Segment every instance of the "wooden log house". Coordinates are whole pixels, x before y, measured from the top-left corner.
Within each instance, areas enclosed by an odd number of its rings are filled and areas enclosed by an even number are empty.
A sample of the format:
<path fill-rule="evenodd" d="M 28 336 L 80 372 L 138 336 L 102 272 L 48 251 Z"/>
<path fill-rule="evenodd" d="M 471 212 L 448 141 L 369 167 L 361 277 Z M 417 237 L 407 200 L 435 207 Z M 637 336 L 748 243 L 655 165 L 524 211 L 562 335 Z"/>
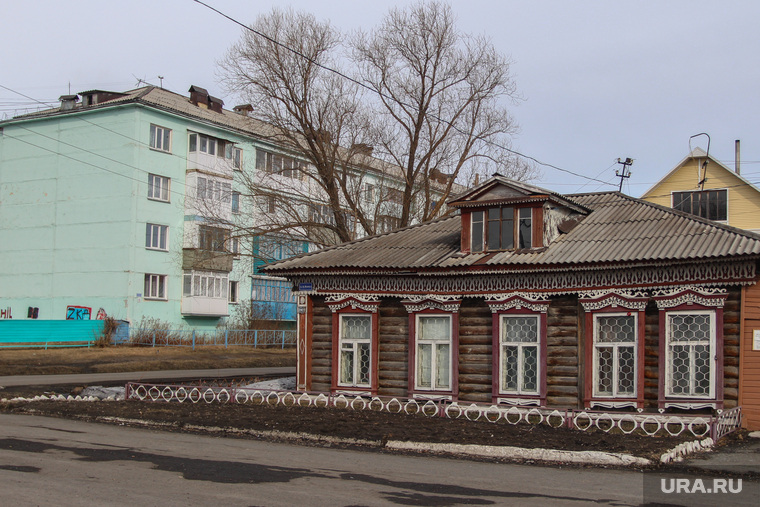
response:
<path fill-rule="evenodd" d="M 620 409 L 644 411 L 710 411 L 736 407 L 739 401 L 741 375 L 757 377 L 758 358 L 742 358 L 751 326 L 744 317 L 760 318 L 747 304 L 756 305 L 757 262 L 760 257 L 760 236 L 614 192 L 562 195 L 497 175 L 447 203 L 460 212 L 452 216 L 281 261 L 264 268 L 268 274 L 288 277 L 298 291 L 298 386 L 299 390 L 575 409 Z"/>

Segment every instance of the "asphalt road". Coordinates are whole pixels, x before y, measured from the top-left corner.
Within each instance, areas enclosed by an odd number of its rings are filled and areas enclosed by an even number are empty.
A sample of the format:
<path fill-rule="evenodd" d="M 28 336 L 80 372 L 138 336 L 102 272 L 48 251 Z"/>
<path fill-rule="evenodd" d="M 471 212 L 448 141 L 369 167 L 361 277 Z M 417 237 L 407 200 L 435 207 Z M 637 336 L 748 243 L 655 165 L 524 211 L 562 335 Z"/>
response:
<path fill-rule="evenodd" d="M 0 414 L 0 481 L 4 505 L 59 505 L 264 506 L 433 505 L 438 506 L 473 505 L 638 505 L 642 500 L 642 474 L 632 471 L 568 468 L 486 463 L 434 457 L 409 456 L 269 443 L 260 441 L 147 430 L 118 426 L 22 415 Z M 718 500 L 712 496 L 704 505 L 712 505 Z"/>

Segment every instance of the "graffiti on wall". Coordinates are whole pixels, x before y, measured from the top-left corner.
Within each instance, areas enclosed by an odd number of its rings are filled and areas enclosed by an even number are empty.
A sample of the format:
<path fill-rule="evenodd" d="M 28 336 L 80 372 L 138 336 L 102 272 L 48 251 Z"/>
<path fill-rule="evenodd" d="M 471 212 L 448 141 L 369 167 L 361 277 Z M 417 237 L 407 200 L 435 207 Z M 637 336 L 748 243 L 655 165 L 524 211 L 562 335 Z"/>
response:
<path fill-rule="evenodd" d="M 28 319 L 38 319 L 39 313 L 39 308 L 37 307 L 28 307 L 28 311 L 27 316 Z"/>
<path fill-rule="evenodd" d="M 67 306 L 66 316 L 66 320 L 91 320 L 91 311 L 92 311 L 90 307 L 77 306 L 73 306 L 69 305 L 71 306 Z"/>
<path fill-rule="evenodd" d="M 104 320 L 107 318 L 107 314 L 103 308 L 100 308 L 97 313 L 96 318 L 96 320 Z"/>
<path fill-rule="evenodd" d="M 11 307 L 7 307 L 6 309 L 0 309 L 0 319 L 12 319 L 11 311 Z"/>

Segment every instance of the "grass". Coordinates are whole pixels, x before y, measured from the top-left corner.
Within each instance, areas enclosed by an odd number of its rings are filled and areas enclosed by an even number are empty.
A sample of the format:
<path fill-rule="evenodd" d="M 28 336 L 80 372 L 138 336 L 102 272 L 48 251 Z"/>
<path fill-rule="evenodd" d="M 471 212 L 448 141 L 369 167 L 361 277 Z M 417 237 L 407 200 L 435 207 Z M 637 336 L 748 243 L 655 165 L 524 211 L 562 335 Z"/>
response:
<path fill-rule="evenodd" d="M 296 366 L 296 356 L 295 349 L 256 349 L 245 346 L 227 348 L 221 347 L 204 347 L 193 350 L 189 348 L 172 347 L 154 348 L 127 346 L 113 346 L 102 348 L 28 349 L 0 349 L 0 376 L 19 375 L 97 373 L 192 369 L 242 368 L 292 366 Z"/>

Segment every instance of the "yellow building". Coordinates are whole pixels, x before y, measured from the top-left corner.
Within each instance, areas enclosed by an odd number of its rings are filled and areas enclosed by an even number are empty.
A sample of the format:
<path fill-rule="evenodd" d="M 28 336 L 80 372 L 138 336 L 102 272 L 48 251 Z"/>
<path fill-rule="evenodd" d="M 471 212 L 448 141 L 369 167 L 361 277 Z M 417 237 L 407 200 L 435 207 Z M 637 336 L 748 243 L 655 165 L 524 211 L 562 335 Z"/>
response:
<path fill-rule="evenodd" d="M 643 200 L 673 208 L 735 227 L 760 233 L 760 190 L 744 178 L 724 165 L 700 148 L 696 148 L 657 183 L 642 195 Z"/>

